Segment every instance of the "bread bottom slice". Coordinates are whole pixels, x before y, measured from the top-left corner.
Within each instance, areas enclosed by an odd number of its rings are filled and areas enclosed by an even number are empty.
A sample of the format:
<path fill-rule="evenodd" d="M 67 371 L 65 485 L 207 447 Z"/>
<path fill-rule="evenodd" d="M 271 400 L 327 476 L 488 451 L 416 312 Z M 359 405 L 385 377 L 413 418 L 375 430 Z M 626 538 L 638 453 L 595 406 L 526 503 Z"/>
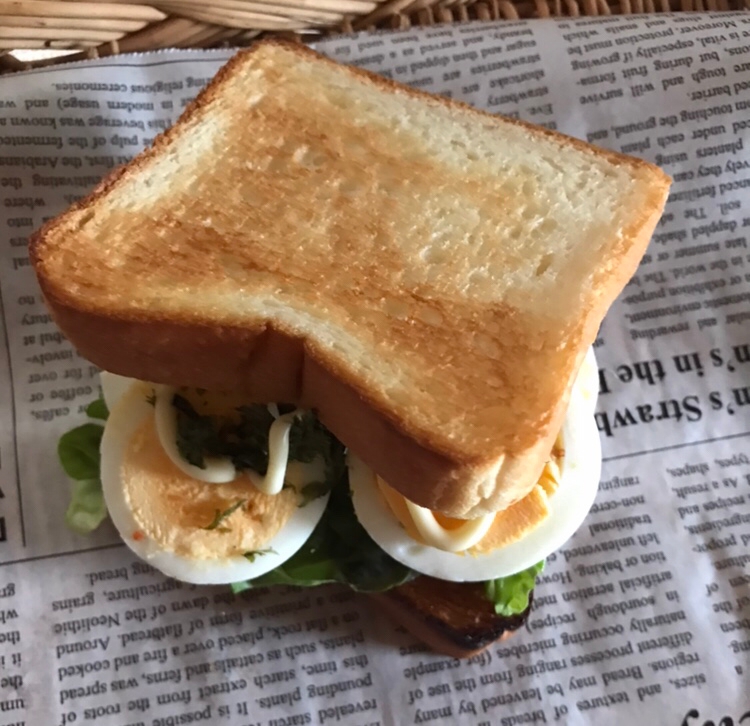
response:
<path fill-rule="evenodd" d="M 383 593 L 371 595 L 389 616 L 437 652 L 457 658 L 467 658 L 481 652 L 497 641 L 508 638 L 525 623 L 530 612 L 533 594 L 530 594 L 529 605 L 523 613 L 513 616 L 496 615 L 492 603 L 486 598 L 482 583 L 461 583 L 449 582 L 425 576 L 421 576 L 412 581 Z"/>

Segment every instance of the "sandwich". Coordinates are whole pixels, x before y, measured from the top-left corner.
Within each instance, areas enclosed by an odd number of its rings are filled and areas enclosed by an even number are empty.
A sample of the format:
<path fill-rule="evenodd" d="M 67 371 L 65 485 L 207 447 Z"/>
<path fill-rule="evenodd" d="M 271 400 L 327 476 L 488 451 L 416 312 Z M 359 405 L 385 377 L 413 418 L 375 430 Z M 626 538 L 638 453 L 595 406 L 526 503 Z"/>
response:
<path fill-rule="evenodd" d="M 635 271 L 662 211 L 671 180 L 656 167 L 552 132 L 396 84 L 362 70 L 337 64 L 300 45 L 264 40 L 230 60 L 169 131 L 60 216 L 46 223 L 29 241 L 32 262 L 48 307 L 61 330 L 84 357 L 101 369 L 103 399 L 90 406 L 92 421 L 62 437 L 59 449 L 64 468 L 76 481 L 68 520 L 79 530 L 92 529 L 108 514 L 127 546 L 166 575 L 197 584 L 231 584 L 236 591 L 276 584 L 311 586 L 337 581 L 378 597 L 386 610 L 436 648 L 457 656 L 470 655 L 522 625 L 542 563 L 580 527 L 596 495 L 601 458 L 593 413 L 599 383 L 592 348 L 602 317 Z"/>

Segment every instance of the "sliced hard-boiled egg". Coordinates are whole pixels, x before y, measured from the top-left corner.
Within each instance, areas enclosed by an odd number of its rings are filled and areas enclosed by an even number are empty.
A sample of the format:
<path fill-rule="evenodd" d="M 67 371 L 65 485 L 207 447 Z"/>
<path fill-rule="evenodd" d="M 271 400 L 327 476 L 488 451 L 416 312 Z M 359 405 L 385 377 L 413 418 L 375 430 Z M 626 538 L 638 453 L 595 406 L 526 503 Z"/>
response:
<path fill-rule="evenodd" d="M 574 386 L 561 433 L 564 451 L 560 464 L 553 461 L 527 498 L 497 515 L 495 522 L 488 526 L 484 517 L 472 528 L 457 520 L 450 520 L 438 514 L 426 519 L 399 494 L 390 488 L 366 465 L 353 454 L 348 455 L 349 476 L 355 512 L 362 525 L 377 544 L 396 560 L 418 572 L 441 579 L 458 582 L 487 580 L 508 576 L 529 568 L 561 547 L 578 529 L 591 508 L 597 492 L 601 469 L 601 445 L 593 414 L 598 387 L 598 374 L 593 352 L 589 351 Z M 465 528 L 471 548 L 464 551 L 447 551 L 438 534 L 430 531 L 434 522 L 442 528 L 446 542 L 457 541 L 450 533 Z M 556 485 L 546 482 L 548 478 L 559 479 Z M 428 545 L 424 541 L 432 541 L 441 547 Z M 502 535 L 507 524 L 507 536 Z"/>
<path fill-rule="evenodd" d="M 102 394 L 108 410 L 111 411 L 119 400 L 136 381 L 136 379 L 126 377 L 103 370 L 100 373 L 100 381 L 102 389 Z"/>
<path fill-rule="evenodd" d="M 110 376 L 102 374 L 103 389 L 109 388 L 112 403 L 101 444 L 101 474 L 104 496 L 111 519 L 126 544 L 139 556 L 167 575 L 195 584 L 223 584 L 255 578 L 279 566 L 296 552 L 310 536 L 325 510 L 328 494 L 299 507 L 299 493 L 306 484 L 323 480 L 325 472 L 321 456 L 309 463 L 288 462 L 284 479 L 290 486 L 272 496 L 259 490 L 248 473 L 239 473 L 234 480 L 217 483 L 199 481 L 174 464 L 162 446 L 155 421 L 154 386 L 140 381 L 132 382 L 124 394 L 105 383 Z"/>

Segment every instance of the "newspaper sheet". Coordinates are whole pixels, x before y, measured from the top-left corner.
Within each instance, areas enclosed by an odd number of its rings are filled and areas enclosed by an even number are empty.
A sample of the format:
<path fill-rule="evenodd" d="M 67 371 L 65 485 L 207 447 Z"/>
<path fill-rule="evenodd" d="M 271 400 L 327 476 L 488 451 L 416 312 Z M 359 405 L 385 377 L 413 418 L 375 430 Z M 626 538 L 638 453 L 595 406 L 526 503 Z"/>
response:
<path fill-rule="evenodd" d="M 108 523 L 90 539 L 74 535 L 62 523 L 70 491 L 54 453 L 59 435 L 83 420 L 83 408 L 98 395 L 97 370 L 77 355 L 50 320 L 37 288 L 27 252 L 27 235 L 166 129 L 233 51 L 164 52 L 64 65 L 0 78 L 0 614 L 0 724 L 171 724 L 220 723 L 271 726 L 298 724 L 387 725 L 418 723 L 469 724 L 731 724 L 750 719 L 750 27 L 750 14 L 724 13 L 477 24 L 335 38 L 317 44 L 325 54 L 422 88 L 656 162 L 674 177 L 673 192 L 647 255 L 599 333 L 600 396 L 596 417 L 604 452 L 603 476 L 595 506 L 580 532 L 548 561 L 526 629 L 465 663 L 433 654 L 381 616 L 368 599 L 334 586 L 302 591 L 282 587 L 235 597 L 224 587 L 194 587 L 167 579 L 133 557 Z"/>

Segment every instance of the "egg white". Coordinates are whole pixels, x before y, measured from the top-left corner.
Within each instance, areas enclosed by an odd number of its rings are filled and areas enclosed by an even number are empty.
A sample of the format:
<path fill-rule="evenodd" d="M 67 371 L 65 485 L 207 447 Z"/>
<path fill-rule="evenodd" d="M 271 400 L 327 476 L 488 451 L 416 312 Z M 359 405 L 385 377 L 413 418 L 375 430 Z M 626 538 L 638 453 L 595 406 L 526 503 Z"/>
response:
<path fill-rule="evenodd" d="M 123 394 L 123 377 L 102 373 L 102 384 L 110 413 L 101 442 L 101 477 L 105 501 L 111 519 L 125 543 L 134 553 L 165 574 L 185 582 L 196 584 L 226 584 L 255 578 L 279 566 L 297 552 L 309 537 L 322 516 L 327 504 L 328 495 L 315 499 L 303 507 L 297 507 L 278 533 L 260 549 L 273 551 L 257 556 L 253 562 L 242 556 L 208 560 L 197 560 L 165 551 L 154 541 L 146 536 L 142 539 L 133 539 L 133 533 L 143 531 L 126 502 L 120 474 L 128 445 L 136 431 L 147 417 L 154 415 L 154 407 L 146 400 L 152 392 L 152 385 L 133 379 Z M 319 458 L 311 463 L 289 462 L 286 479 L 298 489 L 308 483 L 320 480 L 323 473 L 323 462 Z"/>
<path fill-rule="evenodd" d="M 138 383 L 137 379 L 126 377 L 103 370 L 100 373 L 100 382 L 102 389 L 102 394 L 108 410 L 111 411 L 119 400 L 133 384 Z"/>
<path fill-rule="evenodd" d="M 589 348 L 580 367 L 574 387 L 573 392 L 579 394 L 582 399 L 581 403 L 592 416 L 594 415 L 599 389 L 599 378 L 598 365 L 593 348 Z"/>
<path fill-rule="evenodd" d="M 589 350 L 572 392 L 563 428 L 565 454 L 561 468 L 561 482 L 549 501 L 550 514 L 534 530 L 518 541 L 485 554 L 451 553 L 414 541 L 392 512 L 378 488 L 374 472 L 353 454 L 348 454 L 349 477 L 356 516 L 373 540 L 393 558 L 414 570 L 440 579 L 457 582 L 486 580 L 509 576 L 532 566 L 560 548 L 579 528 L 594 502 L 601 473 L 601 444 L 593 415 L 598 391 L 598 370 L 593 352 Z"/>

